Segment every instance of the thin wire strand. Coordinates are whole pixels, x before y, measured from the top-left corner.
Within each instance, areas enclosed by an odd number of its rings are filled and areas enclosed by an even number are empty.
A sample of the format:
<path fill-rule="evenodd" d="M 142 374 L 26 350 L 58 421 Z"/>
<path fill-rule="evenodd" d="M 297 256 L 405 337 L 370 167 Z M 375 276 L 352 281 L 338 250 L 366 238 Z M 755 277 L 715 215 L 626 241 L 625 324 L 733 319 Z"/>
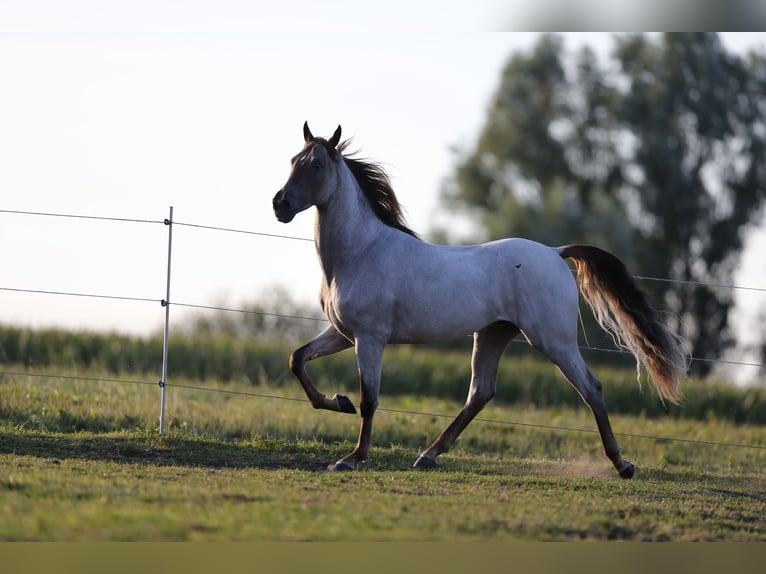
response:
<path fill-rule="evenodd" d="M 139 223 L 164 224 L 164 220 L 159 220 L 141 219 L 118 217 L 97 216 L 47 212 L 28 211 L 16 210 L 0 209 L 0 213 L 19 215 L 38 216 L 77 219 L 105 221 Z"/>
<path fill-rule="evenodd" d="M 231 228 L 182 222 L 178 221 L 172 222 L 176 225 L 199 229 L 219 231 L 258 236 L 274 238 L 295 240 L 313 242 L 314 238 L 309 238 L 261 232 Z"/>
<path fill-rule="evenodd" d="M 766 446 L 740 443 L 731 443 L 632 433 L 616 433 L 617 436 L 640 439 L 681 443 L 732 448 L 746 448 L 760 450 L 766 450 Z M 252 398 L 298 402 L 308 402 L 307 399 L 225 389 L 216 389 L 208 387 L 167 383 L 165 386 L 183 389 L 251 397 Z M 481 418 L 475 418 L 476 422 L 531 428 L 543 430 L 597 434 L 598 430 L 532 423 Z M 99 378 L 16 372 L 0 372 L 1 375 L 56 378 L 66 380 L 79 380 L 95 382 L 104 382 L 125 383 L 147 385 L 158 385 L 154 382 Z M 454 418 L 454 416 L 441 413 L 386 408 L 380 407 L 378 411 L 391 413 L 438 418 Z"/>
<path fill-rule="evenodd" d="M 302 320 L 320 322 L 328 322 L 326 318 L 284 314 L 235 308 L 179 302 L 168 302 L 162 299 L 96 294 L 47 290 L 39 290 L 4 287 L 0 287 L 0 291 L 77 297 L 124 301 L 144 302 L 165 304 L 194 309 L 209 310 L 282 318 L 292 320 Z M 692 361 L 739 366 L 762 368 L 766 368 L 766 364 L 761 363 L 729 360 L 717 358 L 705 358 L 691 357 Z M 630 352 L 622 349 L 613 349 L 597 347 L 586 345 L 580 345 L 579 349 L 598 352 L 630 355 Z M 513 339 L 514 343 L 526 343 L 525 339 Z"/>
<path fill-rule="evenodd" d="M 691 357 L 690 360 L 693 361 L 713 363 L 718 363 L 742 366 L 748 366 L 766 368 L 766 364 L 720 359 L 715 359 Z M 612 349 L 585 345 L 581 345 L 578 347 L 582 350 L 587 350 L 599 352 L 620 354 L 633 356 L 631 352 L 623 349 Z M 527 342 L 523 339 L 515 339 L 514 342 Z"/>
<path fill-rule="evenodd" d="M 98 216 L 48 212 L 0 209 L 0 213 L 20 215 L 52 217 L 93 220 L 139 223 L 162 224 L 168 223 L 164 220 Z M 173 220 L 173 224 L 193 228 L 267 237 L 312 242 L 315 240 L 310 238 L 268 233 L 218 226 L 191 223 Z M 726 284 L 707 283 L 698 281 L 682 280 L 634 275 L 635 279 L 641 280 L 674 283 L 698 286 L 744 290 L 759 292 L 766 292 L 765 288 Z"/>
<path fill-rule="evenodd" d="M 710 446 L 746 448 L 766 450 L 766 446 L 737 443 L 726 443 L 720 442 L 632 433 L 616 433 L 615 435 L 629 438 L 646 439 L 659 441 L 678 442 Z M 206 392 L 214 392 L 266 399 L 281 400 L 297 402 L 308 402 L 307 399 L 264 394 L 248 392 L 189 385 L 169 384 L 166 386 Z M 598 434 L 598 430 L 559 426 L 536 423 L 529 423 L 482 418 L 475 418 L 474 421 L 486 423 L 568 432 L 574 432 Z M 401 414 L 439 418 L 454 418 L 454 415 L 378 407 L 378 411 Z"/>
<path fill-rule="evenodd" d="M 17 292 L 21 293 L 40 294 L 62 296 L 68 296 L 88 298 L 108 299 L 112 300 L 146 302 L 161 303 L 161 299 L 138 297 L 122 296 L 86 293 L 45 290 L 26 289 L 20 288 L 0 287 L 0 291 Z"/>
<path fill-rule="evenodd" d="M 327 319 L 323 317 L 313 317 L 294 315 L 288 315 L 276 313 L 243 309 L 222 307 L 207 305 L 193 304 L 187 303 L 171 302 L 172 305 L 179 307 L 198 309 L 240 313 L 243 314 L 252 314 L 262 316 L 267 316 L 281 318 L 301 320 L 307 320 L 321 322 L 327 322 Z"/>
<path fill-rule="evenodd" d="M 225 389 L 216 389 L 191 385 L 185 385 L 173 383 L 167 383 L 166 386 L 190 390 L 196 390 L 206 392 L 211 392 L 251 397 L 265 399 L 280 400 L 298 402 L 308 402 L 306 399 L 291 397 L 272 395 Z"/>
<path fill-rule="evenodd" d="M 766 450 L 766 446 L 735 443 L 722 443 L 711 441 L 660 436 L 631 433 L 623 433 L 615 432 L 615 436 L 644 439 L 650 439 L 660 441 L 668 441 L 717 446 L 749 448 Z M 536 423 L 529 423 L 491 419 L 477 417 L 472 420 L 480 422 L 504 425 L 517 426 L 549 430 L 598 434 L 599 430 L 570 427 L 566 427 Z M 394 413 L 436 417 L 443 418 L 455 418 L 451 415 L 394 409 L 378 408 L 379 411 L 385 411 Z"/>
<path fill-rule="evenodd" d="M 762 288 L 724 284 L 708 283 L 696 281 L 661 278 L 657 278 L 634 275 L 635 279 L 651 281 L 682 284 L 683 285 L 690 285 L 700 287 L 729 288 L 727 289 L 746 290 L 766 293 L 766 288 Z"/>
<path fill-rule="evenodd" d="M 158 386 L 158 382 L 151 382 L 147 381 L 97 377 L 88 377 L 67 375 L 25 372 L 0 371 L 0 375 L 5 376 L 17 376 L 37 378 L 46 378 L 78 381 L 97 382 L 119 383 Z"/>

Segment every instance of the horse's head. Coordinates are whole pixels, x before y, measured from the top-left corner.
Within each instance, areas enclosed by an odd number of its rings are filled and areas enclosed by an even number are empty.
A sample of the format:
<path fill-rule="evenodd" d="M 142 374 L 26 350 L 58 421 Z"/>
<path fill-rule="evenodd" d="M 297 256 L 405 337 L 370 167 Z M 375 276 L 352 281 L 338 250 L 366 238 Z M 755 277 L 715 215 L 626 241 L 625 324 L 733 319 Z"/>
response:
<path fill-rule="evenodd" d="M 303 127 L 305 145 L 303 150 L 292 159 L 290 175 L 285 185 L 273 198 L 273 207 L 277 219 L 284 223 L 290 222 L 297 214 L 312 206 L 321 206 L 337 186 L 338 169 L 342 159 L 341 152 L 337 149 L 341 134 L 340 125 L 329 140 L 313 136 L 306 121 Z"/>

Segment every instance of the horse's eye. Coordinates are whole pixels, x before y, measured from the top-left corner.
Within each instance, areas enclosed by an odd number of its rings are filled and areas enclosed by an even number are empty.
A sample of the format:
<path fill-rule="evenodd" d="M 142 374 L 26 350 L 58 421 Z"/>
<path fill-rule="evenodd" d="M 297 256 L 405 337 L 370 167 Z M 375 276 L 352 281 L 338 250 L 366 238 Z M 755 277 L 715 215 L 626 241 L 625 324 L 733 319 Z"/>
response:
<path fill-rule="evenodd" d="M 312 164 L 312 167 L 317 170 L 321 169 L 323 166 L 322 162 L 318 160 L 314 160 Z"/>

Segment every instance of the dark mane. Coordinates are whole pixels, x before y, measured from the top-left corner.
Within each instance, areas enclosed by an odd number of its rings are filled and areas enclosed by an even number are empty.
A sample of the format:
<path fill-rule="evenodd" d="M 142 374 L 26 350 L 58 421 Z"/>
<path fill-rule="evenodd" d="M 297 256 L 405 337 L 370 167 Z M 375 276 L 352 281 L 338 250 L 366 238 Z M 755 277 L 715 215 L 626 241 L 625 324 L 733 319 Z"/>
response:
<path fill-rule="evenodd" d="M 351 171 L 378 218 L 386 224 L 417 238 L 417 234 L 405 224 L 402 208 L 393 190 L 388 176 L 382 167 L 374 162 L 354 157 L 355 154 L 343 155 L 351 140 L 346 140 L 339 145 L 337 150 Z"/>

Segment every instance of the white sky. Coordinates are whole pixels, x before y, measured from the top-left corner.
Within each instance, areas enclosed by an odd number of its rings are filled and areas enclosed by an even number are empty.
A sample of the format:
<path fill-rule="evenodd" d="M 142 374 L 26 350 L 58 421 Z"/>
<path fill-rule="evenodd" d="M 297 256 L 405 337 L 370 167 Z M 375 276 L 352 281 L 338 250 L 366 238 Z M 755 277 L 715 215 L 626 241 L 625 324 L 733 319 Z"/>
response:
<path fill-rule="evenodd" d="M 538 34 L 467 32 L 492 27 L 494 0 L 473 1 L 473 10 L 458 9 L 455 2 L 388 2 L 387 7 L 421 6 L 410 18 L 400 18 L 405 9 L 362 8 L 359 2 L 281 2 L 269 7 L 269 18 L 261 18 L 262 3 L 229 1 L 203 2 L 49 2 L 0 0 L 0 209 L 162 220 L 173 204 L 177 221 L 311 238 L 314 212 L 302 213 L 288 226 L 275 222 L 270 200 L 287 178 L 290 158 L 302 147 L 301 125 L 307 119 L 315 134 L 329 136 L 339 123 L 363 155 L 385 163 L 414 229 L 428 232 L 441 181 L 452 171 L 452 147 L 468 147 L 480 130 L 502 66 L 513 51 L 532 47 Z M 164 226 L 0 214 L 0 287 L 164 298 L 168 231 Z M 315 302 L 320 277 L 312 243 L 174 227 L 171 301 L 236 306 L 275 285 L 283 285 L 299 300 Z M 164 313 L 159 305 L 0 292 L 0 323 L 74 327 L 145 333 L 159 329 Z M 585 41 L 602 51 L 610 49 L 610 34 L 569 34 L 568 45 L 575 48 Z M 748 256 L 747 284 L 763 287 L 766 281 L 761 259 Z M 747 34 L 724 37 L 734 50 L 765 44 L 761 36 Z M 353 11 L 358 26 L 346 28 L 331 17 L 341 8 Z M 440 16 L 423 31 L 416 26 L 436 5 Z M 302 17 L 287 27 L 291 10 L 301 8 Z M 172 318 L 179 319 L 186 311 L 173 307 Z M 752 308 L 766 306 L 763 296 Z M 327 14 L 318 6 L 333 6 Z"/>

